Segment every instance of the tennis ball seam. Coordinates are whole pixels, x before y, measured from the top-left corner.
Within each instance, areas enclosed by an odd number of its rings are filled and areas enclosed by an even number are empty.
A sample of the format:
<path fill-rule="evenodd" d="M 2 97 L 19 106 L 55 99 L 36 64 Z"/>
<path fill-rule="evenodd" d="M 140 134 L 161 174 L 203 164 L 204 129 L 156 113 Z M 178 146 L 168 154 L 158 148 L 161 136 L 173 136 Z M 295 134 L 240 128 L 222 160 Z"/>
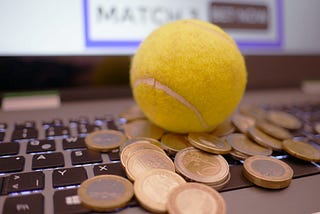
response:
<path fill-rule="evenodd" d="M 133 84 L 133 88 L 138 87 L 136 86 L 141 85 L 143 84 L 151 86 L 166 93 L 167 94 L 178 101 L 193 112 L 196 115 L 200 122 L 203 128 L 207 129 L 209 127 L 207 123 L 205 121 L 198 109 L 182 96 L 181 95 L 177 93 L 166 85 L 161 83 L 162 82 L 158 81 L 154 78 L 140 78 L 135 80 Z"/>

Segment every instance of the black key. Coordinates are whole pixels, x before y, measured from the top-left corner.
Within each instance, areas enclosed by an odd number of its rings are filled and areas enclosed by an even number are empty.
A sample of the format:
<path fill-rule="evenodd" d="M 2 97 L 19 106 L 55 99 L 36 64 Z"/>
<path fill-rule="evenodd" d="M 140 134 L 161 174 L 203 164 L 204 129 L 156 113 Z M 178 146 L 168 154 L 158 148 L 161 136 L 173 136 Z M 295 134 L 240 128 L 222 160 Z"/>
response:
<path fill-rule="evenodd" d="M 3 208 L 3 214 L 43 214 L 44 212 L 44 198 L 42 194 L 31 194 L 29 195 L 25 195 L 13 197 L 10 197 L 6 198 Z"/>
<path fill-rule="evenodd" d="M 0 146 L 0 156 L 9 155 L 14 155 L 18 154 L 20 146 L 20 144 L 15 142 L 12 142 L 8 143 L 1 143 Z"/>
<path fill-rule="evenodd" d="M 77 189 L 75 188 L 73 189 L 69 189 L 56 191 L 53 196 L 54 206 L 54 213 L 58 214 L 62 214 L 83 213 L 89 213 L 90 211 L 82 206 L 81 203 L 80 199 L 77 193 Z"/>
<path fill-rule="evenodd" d="M 114 150 L 110 152 L 108 152 L 109 159 L 112 161 L 120 161 L 120 159 L 119 150 L 117 149 L 115 150 Z"/>
<path fill-rule="evenodd" d="M 120 162 L 116 163 L 112 163 L 104 164 L 95 165 L 93 169 L 94 173 L 95 176 L 100 175 L 108 174 L 117 175 L 124 177 L 126 177 L 126 173 L 122 166 Z"/>
<path fill-rule="evenodd" d="M 5 132 L 0 132 L 0 141 L 3 141 L 5 136 Z"/>
<path fill-rule="evenodd" d="M 56 149 L 55 145 L 55 141 L 53 140 L 32 140 L 28 142 L 26 152 L 29 153 L 43 152 L 50 151 L 54 151 Z"/>
<path fill-rule="evenodd" d="M 80 136 L 84 136 L 87 135 L 87 134 L 101 129 L 101 127 L 96 125 L 88 124 L 79 124 L 78 127 L 78 133 Z"/>
<path fill-rule="evenodd" d="M 30 139 L 37 139 L 38 137 L 38 130 L 34 128 L 25 128 L 21 129 L 15 129 L 12 134 L 11 140 L 14 141 Z"/>
<path fill-rule="evenodd" d="M 23 170 L 24 168 L 25 158 L 22 156 L 14 156 L 16 157 L 12 157 L 0 158 L 0 173 L 5 172 L 18 172 Z"/>
<path fill-rule="evenodd" d="M 34 170 L 39 169 L 52 168 L 59 167 L 63 167 L 64 165 L 64 158 L 62 153 L 58 152 L 59 153 L 50 153 L 44 154 L 34 155 L 32 159 L 32 169 Z"/>
<path fill-rule="evenodd" d="M 86 144 L 85 143 L 84 138 L 73 137 L 69 137 L 64 139 L 63 138 L 62 144 L 63 142 L 63 149 L 71 149 L 86 148 Z"/>
<path fill-rule="evenodd" d="M 64 138 L 70 136 L 70 131 L 69 127 L 65 126 L 54 126 L 47 128 L 45 131 L 46 138 L 50 139 L 54 138 L 58 138 L 62 137 Z"/>
<path fill-rule="evenodd" d="M 23 122 L 25 123 L 15 124 L 15 129 L 18 129 L 31 128 L 35 129 L 36 127 L 36 123 L 33 121 L 27 121 Z"/>
<path fill-rule="evenodd" d="M 109 130 L 110 129 L 115 130 L 119 130 L 116 124 L 115 123 L 115 122 L 112 116 L 108 116 L 106 122 L 106 124 Z"/>
<path fill-rule="evenodd" d="M 46 129 L 50 127 L 52 127 L 63 126 L 64 124 L 63 125 L 63 120 L 61 119 L 55 118 L 57 119 L 51 120 L 53 121 L 48 121 L 42 122 L 42 126 Z"/>
<path fill-rule="evenodd" d="M 77 151 L 73 151 L 71 154 L 71 160 L 73 165 L 84 164 L 97 163 L 102 162 L 101 154 L 98 152 L 97 152 L 90 150 L 79 150 Z"/>
<path fill-rule="evenodd" d="M 5 181 L 4 190 L 4 194 L 9 194 L 7 193 L 26 191 L 39 190 L 44 188 L 44 182 L 45 176 L 43 172 L 37 171 L 39 172 L 30 172 L 17 174 L 13 174 L 7 177 Z"/>
<path fill-rule="evenodd" d="M 81 167 L 73 167 L 75 168 L 71 168 L 57 169 L 53 171 L 52 178 L 53 186 L 54 188 L 59 187 L 74 185 L 78 185 L 79 184 L 88 178 L 87 175 L 85 168 Z"/>
<path fill-rule="evenodd" d="M 1 131 L 5 131 L 7 128 L 7 124 L 5 123 L 0 123 L 0 129 Z"/>

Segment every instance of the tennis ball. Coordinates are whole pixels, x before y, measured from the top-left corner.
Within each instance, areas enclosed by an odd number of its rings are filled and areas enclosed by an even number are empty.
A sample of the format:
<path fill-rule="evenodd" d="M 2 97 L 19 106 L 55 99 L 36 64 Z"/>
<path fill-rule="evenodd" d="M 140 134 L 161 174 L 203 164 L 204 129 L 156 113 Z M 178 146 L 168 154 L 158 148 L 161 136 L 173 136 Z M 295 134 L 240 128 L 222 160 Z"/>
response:
<path fill-rule="evenodd" d="M 190 19 L 171 22 L 161 26 L 150 34 L 140 45 L 131 62 L 130 75 L 130 82 L 134 98 L 137 103 L 150 121 L 163 128 L 169 131 L 180 133 L 197 132 L 204 132 L 213 130 L 216 126 L 222 122 L 232 113 L 239 103 L 244 93 L 247 80 L 247 74 L 244 59 L 233 39 L 219 27 L 210 23 L 203 21 Z"/>

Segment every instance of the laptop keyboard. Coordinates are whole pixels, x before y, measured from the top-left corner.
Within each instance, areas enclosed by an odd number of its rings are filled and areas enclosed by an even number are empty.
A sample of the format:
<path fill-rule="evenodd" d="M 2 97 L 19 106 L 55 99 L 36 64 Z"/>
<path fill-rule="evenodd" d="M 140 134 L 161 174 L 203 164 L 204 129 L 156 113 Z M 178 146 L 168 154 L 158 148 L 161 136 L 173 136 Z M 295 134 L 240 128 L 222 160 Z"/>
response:
<path fill-rule="evenodd" d="M 110 115 L 102 117 L 98 116 L 91 120 L 84 116 L 73 119 L 53 119 L 49 121 L 27 121 L 15 124 L 10 128 L 8 124 L 0 122 L 0 206 L 1 213 L 44 213 L 69 213 L 89 213 L 90 211 L 80 205 L 80 201 L 77 195 L 77 187 L 85 180 L 91 177 L 104 174 L 113 174 L 126 177 L 126 174 L 120 163 L 119 148 L 105 154 L 87 149 L 84 140 L 87 134 L 96 130 L 107 129 L 119 130 L 119 119 Z M 319 147 L 320 135 L 313 128 L 320 120 L 320 104 L 317 105 L 271 107 L 277 109 L 291 113 L 297 116 L 304 124 L 302 128 L 292 133 L 295 138 L 304 139 Z M 294 171 L 294 178 L 320 173 L 319 163 L 307 162 L 296 159 L 283 152 L 274 152 L 273 155 L 289 164 Z M 242 162 L 234 159 L 230 156 L 224 155 L 230 166 L 231 180 L 221 191 L 227 191 L 254 186 L 245 179 L 242 174 Z M 139 206 L 134 198 L 127 208 Z M 10 142 L 3 142 L 6 136 L 10 136 Z"/>

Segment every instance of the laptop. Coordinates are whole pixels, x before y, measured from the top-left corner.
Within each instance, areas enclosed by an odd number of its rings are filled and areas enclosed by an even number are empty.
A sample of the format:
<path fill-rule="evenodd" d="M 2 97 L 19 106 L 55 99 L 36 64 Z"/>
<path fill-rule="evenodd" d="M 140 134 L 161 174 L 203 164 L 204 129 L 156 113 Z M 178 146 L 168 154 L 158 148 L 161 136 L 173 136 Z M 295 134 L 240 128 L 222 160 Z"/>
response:
<path fill-rule="evenodd" d="M 0 3 L 1 11 L 10 22 L 5 23 L 3 17 L 0 26 L 6 26 L 7 32 L 1 31 L 3 35 L 0 47 L 0 88 L 2 100 L 0 115 L 0 213 L 93 213 L 82 205 L 76 190 L 83 181 L 98 175 L 111 174 L 127 177 L 120 163 L 119 148 L 106 153 L 92 152 L 85 146 L 84 138 L 93 131 L 108 129 L 122 131 L 124 120 L 120 116 L 135 104 L 129 84 L 129 73 L 130 61 L 140 41 L 136 38 L 126 38 L 127 34 L 117 27 L 114 31 L 121 37 L 100 38 L 99 26 L 91 29 L 89 13 L 96 4 L 101 3 L 99 14 L 116 11 L 125 11 L 122 4 L 114 10 L 105 10 L 109 5 L 98 1 L 71 1 L 60 4 L 31 1 L 23 3 L 11 0 Z M 315 68 L 319 68 L 319 54 L 307 55 L 302 52 L 291 54 L 281 52 L 284 46 L 276 47 L 261 52 L 261 47 L 268 45 L 264 42 L 258 51 L 243 46 L 249 74 L 248 87 L 241 104 L 262 106 L 269 109 L 277 109 L 289 112 L 303 119 L 306 129 L 296 133 L 296 137 L 309 137 L 311 143 L 319 148 L 320 135 L 308 128 L 311 123 L 319 122 L 320 102 L 317 86 L 306 84 L 301 88 L 302 80 L 320 78 L 319 73 Z M 281 190 L 270 190 L 255 186 L 242 175 L 243 163 L 226 156 L 230 168 L 231 178 L 228 184 L 219 191 L 226 201 L 227 213 L 313 213 L 320 212 L 318 196 L 320 191 L 320 163 L 302 161 L 289 155 L 280 153 L 273 156 L 288 163 L 294 171 L 293 179 L 289 187 Z M 137 200 L 133 199 L 125 208 L 114 211 L 113 213 L 150 213 L 141 207 Z M 178 1 L 171 8 L 179 8 L 186 2 Z M 284 1 L 274 1 L 274 5 L 284 4 L 289 7 Z M 129 8 L 134 8 L 134 4 L 124 1 Z M 201 4 L 188 3 L 190 7 Z M 15 39 L 16 46 L 12 40 L 3 41 L 10 38 Z M 307 68 L 303 74 L 298 69 Z M 80 18 L 82 24 L 73 21 Z M 116 18 L 114 12 L 109 16 Z M 71 9 L 80 13 L 71 13 Z M 144 26 L 150 30 L 153 26 Z M 17 13 L 10 13 L 14 8 Z M 257 1 L 260 5 L 265 1 Z M 306 117 L 312 115 L 312 120 Z M 136 4 L 143 4 L 143 0 Z M 310 3 L 313 8 L 315 3 Z M 33 33 L 30 29 L 36 29 Z M 272 75 L 270 69 L 274 69 Z"/>

